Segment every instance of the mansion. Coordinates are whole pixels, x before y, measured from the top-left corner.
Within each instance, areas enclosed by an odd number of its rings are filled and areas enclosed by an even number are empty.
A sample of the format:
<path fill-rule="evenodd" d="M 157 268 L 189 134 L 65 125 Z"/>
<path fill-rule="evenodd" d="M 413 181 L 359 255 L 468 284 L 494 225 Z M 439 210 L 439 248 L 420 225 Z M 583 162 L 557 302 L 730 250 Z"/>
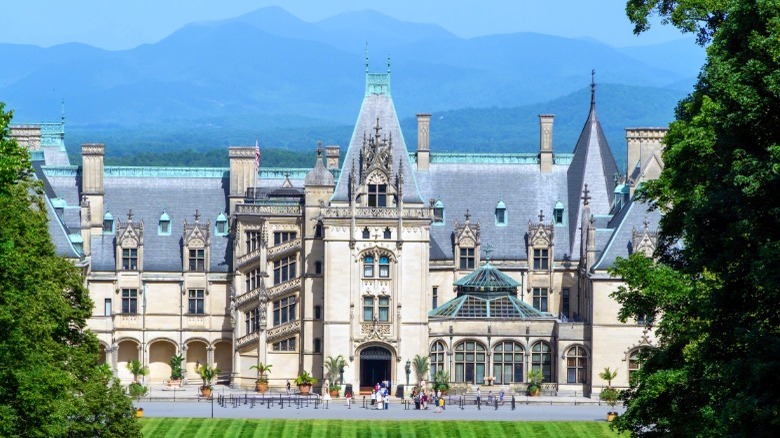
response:
<path fill-rule="evenodd" d="M 322 380 L 324 358 L 341 355 L 347 360 L 342 379 L 358 389 L 386 379 L 395 384 L 406 382 L 406 363 L 417 355 L 430 357 L 431 372 L 448 370 L 453 384 L 521 386 L 530 370 L 542 370 L 547 388 L 561 394 L 597 394 L 606 383 L 597 376 L 606 367 L 617 370 L 616 386 L 627 386 L 630 373 L 640 367 L 638 352 L 655 344 L 653 333 L 637 322 L 621 323 L 617 320 L 619 306 L 609 295 L 622 283 L 607 273 L 617 257 L 654 252 L 659 214 L 633 199 L 635 187 L 661 172 L 661 142 L 665 128 L 626 128 L 629 171 L 620 173 L 597 118 L 594 85 L 589 110 L 583 105 L 584 126 L 572 154 L 553 151 L 553 115 L 541 114 L 538 153 L 439 153 L 429 141 L 431 115 L 419 113 L 416 150 L 408 148 L 395 111 L 388 73 L 366 73 L 365 95 L 348 148 L 318 145 L 311 169 L 257 169 L 255 146 L 229 148 L 229 168 L 118 167 L 104 166 L 104 144 L 83 144 L 81 166 L 70 165 L 64 147 L 64 122 L 12 126 L 11 135 L 30 150 L 37 178 L 44 182 L 50 219 L 49 231 L 59 253 L 81 266 L 95 307 L 88 326 L 101 340 L 103 359 L 125 383 L 132 378 L 125 364 L 136 358 L 151 369 L 147 381 L 161 382 L 170 378 L 169 358 L 182 354 L 188 381 L 201 382 L 194 369 L 200 364 L 214 364 L 221 370 L 220 381 L 243 387 L 253 387 L 258 374 L 250 366 L 271 363 L 270 386 L 279 388 L 305 370 Z"/>

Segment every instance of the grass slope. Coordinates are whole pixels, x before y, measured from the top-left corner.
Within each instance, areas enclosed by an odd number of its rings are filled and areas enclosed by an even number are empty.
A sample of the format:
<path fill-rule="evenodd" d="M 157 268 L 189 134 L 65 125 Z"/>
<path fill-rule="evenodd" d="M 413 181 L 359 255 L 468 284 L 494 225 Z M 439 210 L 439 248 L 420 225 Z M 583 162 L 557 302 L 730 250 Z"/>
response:
<path fill-rule="evenodd" d="M 336 437 L 344 438 L 359 437 L 488 437 L 510 437 L 514 436 L 531 437 L 613 437 L 618 435 L 609 429 L 607 422 L 529 422 L 475 421 L 375 421 L 337 420 L 292 420 L 276 419 L 270 420 L 242 419 L 150 418 L 141 420 L 145 437 L 203 437 L 214 436 L 237 437 Z"/>

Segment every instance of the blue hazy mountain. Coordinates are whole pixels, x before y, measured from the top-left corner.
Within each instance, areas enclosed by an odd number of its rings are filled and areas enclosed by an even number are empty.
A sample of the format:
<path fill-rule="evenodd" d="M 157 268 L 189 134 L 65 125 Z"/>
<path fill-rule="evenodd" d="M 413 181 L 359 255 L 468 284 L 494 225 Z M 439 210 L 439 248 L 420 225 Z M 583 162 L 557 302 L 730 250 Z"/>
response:
<path fill-rule="evenodd" d="M 693 56 L 684 61 L 669 61 L 663 52 L 694 53 L 696 49 L 673 44 L 618 49 L 590 39 L 571 39 L 531 33 L 505 34 L 463 39 L 436 25 L 403 22 L 373 11 L 350 12 L 310 24 L 277 7 L 269 7 L 232 19 L 188 24 L 159 42 L 120 51 L 108 51 L 81 44 L 66 44 L 45 48 L 26 45 L 0 44 L 0 99 L 14 109 L 16 121 L 53 120 L 59 116 L 60 100 L 65 99 L 69 133 L 110 134 L 111 130 L 130 131 L 152 127 L 165 138 L 179 139 L 171 148 L 196 136 L 194 131 L 203 127 L 232 125 L 231 120 L 241 120 L 249 132 L 292 132 L 303 127 L 328 129 L 353 124 L 363 96 L 367 40 L 371 71 L 392 70 L 392 91 L 399 117 L 405 119 L 419 112 L 443 112 L 469 108 L 468 114 L 481 108 L 539 108 L 543 111 L 586 115 L 587 108 L 561 108 L 560 112 L 544 104 L 588 87 L 591 69 L 597 69 L 597 82 L 629 87 L 645 87 L 645 91 L 622 93 L 632 112 L 651 111 L 640 115 L 654 126 L 667 123 L 672 109 L 669 105 L 667 93 L 681 99 L 699 69 Z M 613 122 L 624 126 L 633 115 L 620 113 Z M 608 106 L 612 97 L 606 94 L 599 101 Z M 210 139 L 198 133 L 196 144 Z M 310 143 L 290 147 L 310 148 Z M 252 142 L 253 134 L 241 143 Z M 150 145 L 136 144 L 142 150 Z"/>

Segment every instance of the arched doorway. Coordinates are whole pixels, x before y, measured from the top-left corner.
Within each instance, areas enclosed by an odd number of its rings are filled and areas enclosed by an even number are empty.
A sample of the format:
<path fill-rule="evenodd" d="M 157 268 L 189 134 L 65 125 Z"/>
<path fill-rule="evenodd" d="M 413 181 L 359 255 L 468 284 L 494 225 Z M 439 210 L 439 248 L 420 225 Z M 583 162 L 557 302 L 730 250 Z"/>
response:
<path fill-rule="evenodd" d="M 360 352 L 360 379 L 361 391 L 369 390 L 378 382 L 387 380 L 392 387 L 392 370 L 391 366 L 392 356 L 392 352 L 384 347 L 376 346 L 371 346 L 364 349 Z"/>
<path fill-rule="evenodd" d="M 128 382 L 132 380 L 132 376 L 127 368 L 128 363 L 133 360 L 140 360 L 139 353 L 139 346 L 134 340 L 123 340 L 118 343 L 117 362 L 116 368 L 118 377 L 124 382 Z"/>
<path fill-rule="evenodd" d="M 160 340 L 152 343 L 149 348 L 149 378 L 151 382 L 158 383 L 170 379 L 171 372 L 170 361 L 173 356 L 176 355 L 176 347 L 172 342 L 165 340 Z"/>
<path fill-rule="evenodd" d="M 203 364 L 207 364 L 207 343 L 200 341 L 192 341 L 187 344 L 186 365 L 186 376 L 189 382 L 200 382 L 200 377 L 197 373 L 197 367 Z"/>
<path fill-rule="evenodd" d="M 221 384 L 227 382 L 232 372 L 232 343 L 227 341 L 216 342 L 214 346 L 214 366 L 220 369 L 218 380 Z"/>

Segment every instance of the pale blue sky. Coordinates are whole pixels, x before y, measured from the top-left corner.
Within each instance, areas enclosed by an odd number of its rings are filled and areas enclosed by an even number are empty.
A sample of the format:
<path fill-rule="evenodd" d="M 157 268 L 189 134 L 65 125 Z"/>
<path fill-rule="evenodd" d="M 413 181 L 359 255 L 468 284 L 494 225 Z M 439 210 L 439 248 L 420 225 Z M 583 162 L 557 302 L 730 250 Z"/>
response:
<path fill-rule="evenodd" d="M 435 23 L 463 38 L 497 33 L 534 32 L 567 37 L 590 37 L 618 47 L 663 42 L 682 38 L 680 32 L 669 26 L 655 25 L 650 32 L 638 37 L 632 34 L 632 27 L 625 15 L 625 0 L 300 0 L 290 1 L 268 0 L 26 0 L 4 2 L 0 16 L 0 42 L 48 46 L 68 42 L 81 42 L 108 49 L 122 49 L 158 41 L 189 22 L 233 17 L 270 5 L 279 5 L 305 21 L 317 21 L 345 11 L 373 9 L 400 20 L 424 23 Z"/>

